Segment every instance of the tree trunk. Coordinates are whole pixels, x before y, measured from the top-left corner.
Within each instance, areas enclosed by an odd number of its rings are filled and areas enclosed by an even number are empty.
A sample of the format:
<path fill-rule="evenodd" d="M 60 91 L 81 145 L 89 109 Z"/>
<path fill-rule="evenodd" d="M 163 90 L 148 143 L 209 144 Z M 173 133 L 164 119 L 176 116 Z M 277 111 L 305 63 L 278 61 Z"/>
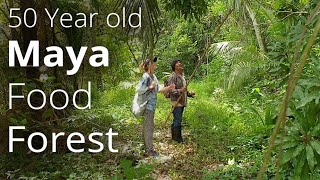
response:
<path fill-rule="evenodd" d="M 265 44 L 264 46 L 262 35 L 261 37 L 261 32 L 259 26 L 255 17 L 255 15 L 251 8 L 246 4 L 245 6 L 247 10 L 252 21 L 256 36 L 261 52 L 265 53 L 266 51 Z"/>
<path fill-rule="evenodd" d="M 18 36 L 19 38 L 16 28 L 10 28 L 10 32 L 11 40 L 18 40 L 19 39 Z M 13 0 L 9 0 L 8 2 L 9 4 L 9 8 L 12 8 L 13 6 Z M 13 21 L 12 17 L 10 20 L 10 24 L 15 24 Z"/>
<path fill-rule="evenodd" d="M 40 48 L 40 59 L 43 59 L 46 54 L 46 47 L 50 46 L 49 45 L 48 33 L 50 32 L 50 28 L 47 26 L 45 18 L 38 18 L 38 22 L 37 21 L 38 26 L 37 30 L 37 34 L 36 34 L 40 44 L 39 50 Z M 45 0 L 38 0 L 37 3 L 37 9 L 36 7 L 37 15 L 39 17 L 45 17 L 46 15 L 45 8 L 47 8 L 47 6 L 48 2 Z M 40 67 L 44 63 L 40 61 Z"/>
<path fill-rule="evenodd" d="M 2 117 L 3 115 L 0 114 L 0 119 L 1 117 L 0 123 L 0 154 L 2 154 L 6 152 L 7 151 L 8 143 L 8 127 L 9 129 L 8 119 L 6 117 Z"/>
<path fill-rule="evenodd" d="M 5 153 L 8 146 L 8 127 L 9 129 L 8 119 L 5 114 L 1 114 L 0 112 L 0 154 Z M 0 79 L 1 77 L 0 85 L 2 86 L 0 89 L 0 95 L 2 95 L 3 99 L 0 99 L 0 103 L 3 108 L 7 108 L 7 102 L 8 96 L 7 98 L 8 93 L 6 88 L 8 84 L 6 77 L 1 68 L 0 69 Z M 1 94 L 2 93 L 4 94 Z"/>
<path fill-rule="evenodd" d="M 26 27 L 24 23 L 23 22 L 21 28 L 23 39 L 23 46 L 24 52 L 26 52 L 28 48 L 29 44 L 31 40 L 37 40 L 37 29 L 36 27 L 30 28 Z M 26 74 L 27 78 L 31 80 L 31 79 L 38 78 L 40 74 L 38 68 L 34 67 L 28 67 L 26 70 Z M 31 8 L 35 8 L 33 0 L 20 0 L 21 12 L 25 12 L 26 9 Z M 28 24 L 33 24 L 34 22 L 35 17 L 34 17 L 33 13 L 27 13 L 26 22 Z M 31 56 L 29 60 L 29 64 L 33 62 L 33 57 Z"/>

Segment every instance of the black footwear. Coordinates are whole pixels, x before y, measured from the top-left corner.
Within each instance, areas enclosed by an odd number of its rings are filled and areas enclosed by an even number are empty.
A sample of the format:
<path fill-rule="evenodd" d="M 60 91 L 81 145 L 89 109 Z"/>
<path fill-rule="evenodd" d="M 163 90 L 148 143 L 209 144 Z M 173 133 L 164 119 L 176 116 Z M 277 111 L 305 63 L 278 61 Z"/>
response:
<path fill-rule="evenodd" d="M 177 128 L 173 128 L 171 129 L 172 135 L 172 140 L 176 141 L 178 143 L 183 143 L 184 142 L 182 138 L 181 132 L 181 128 L 175 129 Z"/>
<path fill-rule="evenodd" d="M 184 143 L 184 141 L 182 137 L 181 127 L 177 129 L 177 142 L 180 143 Z"/>
<path fill-rule="evenodd" d="M 172 140 L 177 141 L 177 131 L 173 128 L 171 128 L 171 130 Z"/>
<path fill-rule="evenodd" d="M 146 150 L 146 154 L 145 152 L 146 156 L 148 156 L 157 157 L 158 155 L 158 153 L 156 151 L 152 150 L 148 150 L 147 152 Z"/>

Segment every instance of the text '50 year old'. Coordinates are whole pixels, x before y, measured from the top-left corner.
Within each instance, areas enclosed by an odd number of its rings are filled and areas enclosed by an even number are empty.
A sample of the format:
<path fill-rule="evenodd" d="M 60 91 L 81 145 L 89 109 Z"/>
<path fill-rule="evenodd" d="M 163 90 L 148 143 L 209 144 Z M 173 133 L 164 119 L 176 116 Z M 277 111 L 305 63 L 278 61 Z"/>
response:
<path fill-rule="evenodd" d="M 93 27 L 95 17 L 100 15 L 97 13 L 92 13 L 88 14 L 82 13 L 76 13 L 74 16 L 70 13 L 64 12 L 66 13 L 60 12 L 59 8 L 54 11 L 56 12 L 51 12 L 45 7 L 46 16 L 50 21 L 50 25 L 52 28 L 55 24 L 54 21 L 59 20 L 61 26 L 65 28 L 70 28 L 74 27 L 78 28 Z M 116 13 L 111 13 L 106 16 L 106 24 L 111 28 L 116 28 L 121 26 L 124 27 L 130 26 L 132 28 L 141 28 L 141 6 L 137 12 L 132 13 L 128 15 L 124 6 L 120 15 Z M 22 13 L 20 8 L 11 8 L 10 11 L 9 18 L 15 23 L 8 26 L 11 28 L 17 28 L 24 24 L 27 28 L 31 28 L 35 27 L 37 23 L 38 17 L 36 10 L 32 8 L 28 8 Z M 21 14 L 21 17 L 17 15 L 17 14 Z M 43 18 L 45 17 L 40 17 Z"/>

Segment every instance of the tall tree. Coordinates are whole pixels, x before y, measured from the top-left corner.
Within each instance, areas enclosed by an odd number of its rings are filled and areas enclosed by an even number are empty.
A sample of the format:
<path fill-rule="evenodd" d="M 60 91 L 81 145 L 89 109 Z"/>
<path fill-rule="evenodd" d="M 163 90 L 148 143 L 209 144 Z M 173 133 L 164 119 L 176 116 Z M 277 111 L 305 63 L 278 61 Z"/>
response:
<path fill-rule="evenodd" d="M 35 40 L 37 40 L 37 27 L 35 26 L 31 28 L 27 27 L 23 22 L 21 28 L 21 29 L 23 40 L 23 48 L 24 52 L 26 52 L 28 48 L 30 41 Z M 28 79 L 40 78 L 39 77 L 40 74 L 38 68 L 34 67 L 28 67 L 26 70 L 26 75 Z M 20 0 L 21 12 L 25 12 L 26 9 L 31 8 L 35 9 L 35 4 L 33 0 Z M 29 25 L 34 23 L 35 19 L 35 17 L 33 13 L 26 13 L 26 23 Z M 33 57 L 31 56 L 29 60 L 29 64 L 33 62 Z"/>
<path fill-rule="evenodd" d="M 265 53 L 266 52 L 266 48 L 263 41 L 263 37 L 262 37 L 258 22 L 257 21 L 255 14 L 251 8 L 250 8 L 249 4 L 245 4 L 245 7 L 247 11 L 252 22 L 253 27 L 255 32 L 258 44 L 261 52 Z"/>

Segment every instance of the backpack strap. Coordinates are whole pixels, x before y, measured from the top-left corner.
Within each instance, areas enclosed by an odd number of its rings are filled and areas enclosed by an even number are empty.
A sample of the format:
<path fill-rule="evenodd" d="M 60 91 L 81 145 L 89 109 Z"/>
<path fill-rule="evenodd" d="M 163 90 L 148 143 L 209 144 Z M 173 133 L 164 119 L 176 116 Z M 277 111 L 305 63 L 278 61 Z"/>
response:
<path fill-rule="evenodd" d="M 148 76 L 147 81 L 147 86 L 149 87 L 151 84 L 151 78 L 152 77 Z"/>
<path fill-rule="evenodd" d="M 156 81 L 158 83 L 156 76 L 153 74 L 152 77 L 148 74 L 147 83 L 147 87 L 149 87 L 151 85 L 152 81 Z M 153 93 L 153 91 L 147 91 L 146 94 Z"/>
<path fill-rule="evenodd" d="M 147 79 L 147 84 L 146 84 L 148 88 L 151 84 L 151 78 L 148 74 Z M 144 94 L 146 95 L 150 93 L 150 91 L 146 91 Z"/>

